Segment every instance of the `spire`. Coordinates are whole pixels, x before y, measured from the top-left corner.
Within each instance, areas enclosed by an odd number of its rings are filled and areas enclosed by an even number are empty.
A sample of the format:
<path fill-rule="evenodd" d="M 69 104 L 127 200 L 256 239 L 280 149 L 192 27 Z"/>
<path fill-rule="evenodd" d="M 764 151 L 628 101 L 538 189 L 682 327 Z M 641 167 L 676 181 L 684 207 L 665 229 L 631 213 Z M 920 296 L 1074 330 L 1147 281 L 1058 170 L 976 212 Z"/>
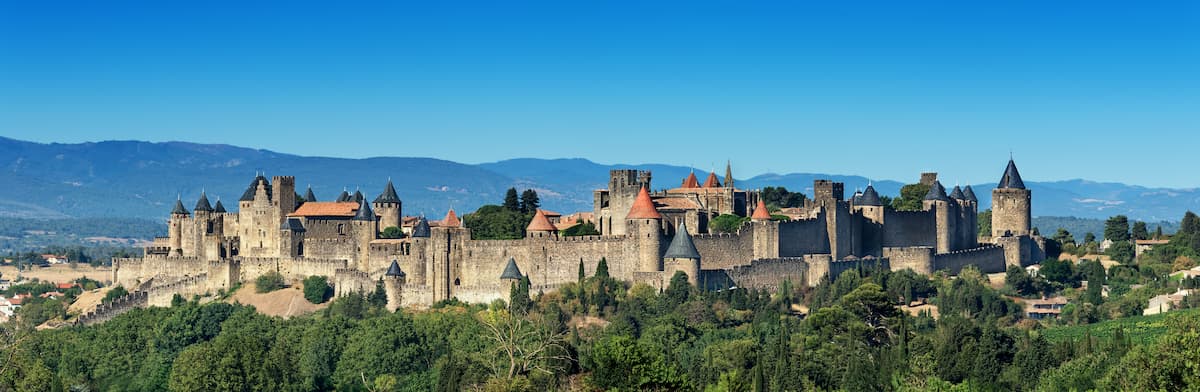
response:
<path fill-rule="evenodd" d="M 371 209 L 368 203 L 364 199 L 360 199 L 358 204 L 360 204 L 355 216 L 354 215 L 353 220 L 368 221 L 375 221 L 375 214 Z"/>
<path fill-rule="evenodd" d="M 306 192 L 304 196 L 304 200 L 307 202 L 313 202 L 317 201 L 317 200 L 312 190 L 310 185 L 309 187 L 308 185 Z"/>
<path fill-rule="evenodd" d="M 521 280 L 523 276 L 516 263 L 514 258 L 510 257 L 500 277 L 501 280 Z"/>
<path fill-rule="evenodd" d="M 374 203 L 400 203 L 401 201 L 397 194 L 397 193 L 390 178 L 389 179 L 384 190 L 374 201 Z"/>
<path fill-rule="evenodd" d="M 525 231 L 557 231 L 557 228 L 550 222 L 541 209 L 538 209 Z"/>
<path fill-rule="evenodd" d="M 430 237 L 431 232 L 430 227 L 426 218 L 423 215 L 414 226 L 411 232 L 411 237 L 416 238 L 426 238 Z"/>
<path fill-rule="evenodd" d="M 669 246 L 663 258 L 690 259 L 699 260 L 700 256 L 688 231 L 686 225 L 686 221 L 680 224 L 675 236 Z"/>
<path fill-rule="evenodd" d="M 953 189 L 949 196 L 951 199 L 958 200 L 964 200 L 965 196 L 962 191 L 960 187 L 956 185 Z"/>
<path fill-rule="evenodd" d="M 646 188 L 642 187 L 640 189 L 636 199 L 625 219 L 661 219 L 662 217 L 656 209 L 652 200 Z"/>
<path fill-rule="evenodd" d="M 1001 179 L 998 185 L 998 188 L 1005 189 L 1026 189 L 1018 170 L 1013 160 L 1011 158 Z"/>
<path fill-rule="evenodd" d="M 734 179 L 732 175 L 731 167 L 731 163 L 727 159 L 727 164 L 725 174 L 725 183 L 724 183 L 727 188 L 734 188 Z"/>
<path fill-rule="evenodd" d="M 181 201 L 181 199 L 177 197 L 177 200 L 171 213 L 174 215 L 189 215 L 189 211 L 185 208 Z"/>
<path fill-rule="evenodd" d="M 209 202 L 208 198 L 206 196 L 206 192 L 202 191 L 202 193 L 193 211 L 202 212 L 212 212 L 213 209 Z"/>
<path fill-rule="evenodd" d="M 386 276 L 393 277 L 405 277 L 406 275 L 400 268 L 398 264 L 397 260 L 393 259 L 385 274 Z"/>
<path fill-rule="evenodd" d="M 710 172 L 704 184 L 704 188 L 718 188 L 722 186 L 716 175 L 715 172 Z"/>
<path fill-rule="evenodd" d="M 268 196 L 270 196 L 272 190 L 266 177 L 261 174 L 258 174 L 244 192 L 239 201 L 253 201 L 254 197 L 257 192 L 257 187 L 261 184 L 265 186 Z"/>
<path fill-rule="evenodd" d="M 971 186 L 967 185 L 963 191 L 964 199 L 973 202 L 979 202 Z"/>
<path fill-rule="evenodd" d="M 461 222 L 456 215 L 455 211 L 451 207 L 448 211 L 445 217 L 442 221 L 441 226 L 446 227 L 457 227 L 461 226 Z"/>
<path fill-rule="evenodd" d="M 214 212 L 219 213 L 226 213 L 227 211 L 225 207 L 223 205 L 220 199 L 218 198 L 215 205 Z"/>
<path fill-rule="evenodd" d="M 762 198 L 759 198 L 757 205 L 752 215 L 751 219 L 757 221 L 766 221 L 771 219 L 769 211 Z"/>
<path fill-rule="evenodd" d="M 929 191 L 923 200 L 930 201 L 950 201 L 945 192 L 945 188 L 941 184 L 939 180 L 931 186 Z"/>
<path fill-rule="evenodd" d="M 873 185 L 868 185 L 859 200 L 859 205 L 864 206 L 882 206 L 882 202 L 877 192 L 873 187 Z"/>
<path fill-rule="evenodd" d="M 700 186 L 696 176 L 693 171 L 684 179 L 681 185 L 681 188 L 699 188 Z"/>

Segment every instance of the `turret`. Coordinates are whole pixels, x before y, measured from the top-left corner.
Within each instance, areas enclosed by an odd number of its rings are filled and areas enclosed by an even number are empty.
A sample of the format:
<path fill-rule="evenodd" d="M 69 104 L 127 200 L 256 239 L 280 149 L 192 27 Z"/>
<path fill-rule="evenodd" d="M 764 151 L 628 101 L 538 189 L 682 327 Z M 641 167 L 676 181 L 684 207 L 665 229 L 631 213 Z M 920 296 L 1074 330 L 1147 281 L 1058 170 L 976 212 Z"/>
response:
<path fill-rule="evenodd" d="M 461 221 L 457 216 L 453 208 L 450 208 L 441 223 L 441 227 L 456 228 L 461 227 Z"/>
<path fill-rule="evenodd" d="M 181 256 L 183 251 L 182 246 L 184 231 L 184 222 L 188 220 L 189 212 L 184 206 L 180 198 L 177 198 L 176 202 L 171 212 L 169 223 L 169 231 L 168 236 L 172 255 Z"/>
<path fill-rule="evenodd" d="M 406 283 L 406 274 L 400 268 L 397 260 L 393 259 L 385 274 L 384 281 L 385 289 L 387 297 L 387 303 L 386 308 L 390 311 L 394 312 L 402 307 L 403 303 L 403 287 Z"/>
<path fill-rule="evenodd" d="M 358 242 L 358 265 L 360 270 L 365 271 L 370 271 L 369 260 L 369 243 L 376 238 L 377 230 L 377 219 L 369 204 L 365 199 L 361 199 L 355 215 L 352 219 L 355 231 L 355 236 Z"/>
<path fill-rule="evenodd" d="M 681 188 L 699 188 L 700 186 L 699 182 L 693 170 L 681 183 Z"/>
<path fill-rule="evenodd" d="M 642 187 L 625 219 L 627 231 L 627 235 L 636 238 L 639 257 L 639 272 L 657 272 L 663 270 L 662 261 L 660 254 L 662 222 L 662 217 L 656 209 L 647 189 Z"/>
<path fill-rule="evenodd" d="M 1016 236 L 1022 236 L 1029 235 L 1031 231 L 1031 191 L 1026 188 L 1014 162 L 1011 158 L 998 185 L 993 192 L 992 217 L 992 237 L 997 238 L 1009 235 Z"/>
<path fill-rule="evenodd" d="M 710 172 L 703 185 L 704 188 L 720 188 L 721 184 L 716 175 L 715 172 Z"/>
<path fill-rule="evenodd" d="M 878 194 L 873 185 L 868 185 L 859 198 L 855 208 L 861 213 L 863 217 L 872 222 L 878 224 L 882 224 L 884 215 L 884 207 Z"/>
<path fill-rule="evenodd" d="M 693 285 L 699 285 L 700 265 L 701 257 L 695 246 L 690 234 L 688 232 L 686 226 L 686 222 L 681 223 L 673 239 L 663 257 L 664 261 L 664 270 L 669 272 L 672 276 L 675 272 L 683 272 L 687 275 L 689 283 Z M 666 276 L 665 279 L 670 279 L 670 276 Z"/>
<path fill-rule="evenodd" d="M 755 208 L 751 217 L 752 221 L 760 222 L 761 221 L 767 221 L 771 220 L 771 216 L 767 207 L 761 197 L 758 201 L 756 208 Z"/>
<path fill-rule="evenodd" d="M 945 189 L 940 182 L 934 182 L 923 201 L 924 210 L 934 212 L 935 216 L 936 244 L 937 253 L 948 253 L 955 249 L 957 240 L 952 233 L 956 233 L 957 215 L 952 207 L 952 202 L 946 194 Z"/>
<path fill-rule="evenodd" d="M 502 281 L 509 284 L 520 281 L 524 276 L 521 272 L 514 258 L 510 257 L 503 270 L 499 278 Z"/>
<path fill-rule="evenodd" d="M 313 202 L 318 201 L 312 190 L 311 186 L 308 186 L 306 192 L 304 196 L 304 201 L 307 202 Z"/>
<path fill-rule="evenodd" d="M 541 209 L 538 209 L 526 229 L 526 238 L 541 238 L 545 239 L 554 238 L 557 236 L 557 228 L 549 220 Z"/>
<path fill-rule="evenodd" d="M 391 179 L 389 179 L 382 193 L 374 200 L 373 205 L 380 218 L 379 227 L 380 232 L 389 227 L 395 227 L 399 228 L 401 224 L 402 202 L 398 196 Z"/>

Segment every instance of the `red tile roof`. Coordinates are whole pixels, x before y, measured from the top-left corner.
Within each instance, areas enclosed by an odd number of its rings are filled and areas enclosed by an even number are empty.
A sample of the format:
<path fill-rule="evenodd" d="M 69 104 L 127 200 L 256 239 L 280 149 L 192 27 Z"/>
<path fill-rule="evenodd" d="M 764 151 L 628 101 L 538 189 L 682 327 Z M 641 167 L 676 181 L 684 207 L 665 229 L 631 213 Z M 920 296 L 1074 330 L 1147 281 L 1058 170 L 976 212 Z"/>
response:
<path fill-rule="evenodd" d="M 548 219 L 540 208 L 535 214 L 526 230 L 529 231 L 557 231 L 557 229 Z"/>
<path fill-rule="evenodd" d="M 652 201 L 646 188 L 642 186 L 636 199 L 629 212 L 626 219 L 661 219 L 662 217 L 656 209 L 653 201 Z M 694 174 L 691 178 L 694 180 Z"/>
<path fill-rule="evenodd" d="M 359 206 L 358 202 L 305 202 L 295 211 L 287 216 L 303 217 L 310 216 L 326 216 L 353 217 Z"/>
<path fill-rule="evenodd" d="M 770 220 L 771 216 L 765 204 L 761 198 L 760 198 L 752 216 L 752 220 L 760 221 L 763 220 Z"/>
<path fill-rule="evenodd" d="M 718 188 L 722 186 L 720 182 L 715 174 L 710 172 L 703 186 L 706 188 Z"/>
<path fill-rule="evenodd" d="M 444 219 L 440 222 L 442 227 L 457 227 L 461 226 L 461 222 L 456 215 L 454 210 L 451 208 L 447 213 Z"/>
<path fill-rule="evenodd" d="M 682 183 L 681 188 L 700 188 L 699 183 L 693 171 L 684 179 Z"/>

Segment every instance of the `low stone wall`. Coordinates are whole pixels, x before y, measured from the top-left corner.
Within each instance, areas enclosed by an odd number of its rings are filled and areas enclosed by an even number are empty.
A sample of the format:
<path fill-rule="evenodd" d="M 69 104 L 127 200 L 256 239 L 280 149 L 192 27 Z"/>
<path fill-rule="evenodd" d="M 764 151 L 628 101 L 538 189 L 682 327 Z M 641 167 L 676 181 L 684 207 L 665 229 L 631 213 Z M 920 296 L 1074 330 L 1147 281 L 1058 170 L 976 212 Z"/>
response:
<path fill-rule="evenodd" d="M 170 307 L 173 298 L 176 294 L 180 295 L 184 300 L 189 300 L 196 295 L 205 295 L 210 293 L 208 285 L 209 281 L 207 273 L 192 277 L 189 277 L 164 285 L 152 287 L 146 291 L 147 297 L 147 306 Z"/>
<path fill-rule="evenodd" d="M 1005 254 L 1005 249 L 997 246 L 986 246 L 977 248 L 934 255 L 933 271 L 945 270 L 956 276 L 966 265 L 973 265 L 984 273 L 998 273 L 1006 271 Z"/>
<path fill-rule="evenodd" d="M 148 293 L 144 292 L 134 292 L 108 303 L 99 305 L 91 312 L 81 315 L 75 319 L 74 324 L 85 326 L 101 323 L 109 320 L 132 309 L 142 307 L 146 307 L 148 302 Z"/>

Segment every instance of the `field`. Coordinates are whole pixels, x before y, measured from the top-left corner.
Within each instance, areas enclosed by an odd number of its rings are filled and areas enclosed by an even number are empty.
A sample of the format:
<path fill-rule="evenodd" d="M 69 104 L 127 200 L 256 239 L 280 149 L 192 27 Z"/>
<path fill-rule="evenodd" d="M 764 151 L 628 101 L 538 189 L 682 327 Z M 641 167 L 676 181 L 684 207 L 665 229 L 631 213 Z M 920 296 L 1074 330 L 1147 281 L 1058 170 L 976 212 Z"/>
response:
<path fill-rule="evenodd" d="M 1042 333 L 1048 341 L 1055 342 L 1081 339 L 1089 330 L 1093 337 L 1108 339 L 1112 337 L 1116 329 L 1122 329 L 1124 334 L 1135 344 L 1146 344 L 1151 343 L 1161 335 L 1167 331 L 1168 321 L 1174 319 L 1187 316 L 1200 316 L 1200 309 L 1187 309 L 1162 314 L 1147 316 L 1138 316 L 1106 321 L 1089 325 L 1049 328 Z"/>

